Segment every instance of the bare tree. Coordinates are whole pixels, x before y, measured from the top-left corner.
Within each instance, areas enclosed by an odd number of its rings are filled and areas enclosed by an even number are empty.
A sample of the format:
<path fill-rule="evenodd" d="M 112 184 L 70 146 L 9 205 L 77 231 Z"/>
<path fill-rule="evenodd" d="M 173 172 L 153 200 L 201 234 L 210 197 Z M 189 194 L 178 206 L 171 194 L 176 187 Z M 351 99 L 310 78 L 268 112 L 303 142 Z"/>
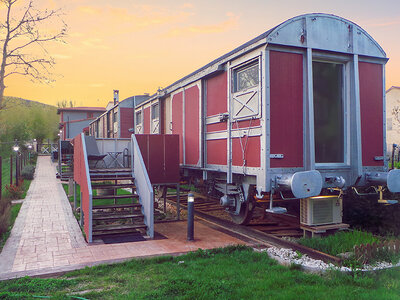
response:
<path fill-rule="evenodd" d="M 5 84 L 5 79 L 9 76 L 18 74 L 29 77 L 33 81 L 47 82 L 51 81 L 51 75 L 50 69 L 55 63 L 53 59 L 46 50 L 46 46 L 50 42 L 62 41 L 66 33 L 66 24 L 61 20 L 61 10 L 39 10 L 34 7 L 34 0 L 24 1 L 26 0 L 0 0 L 0 5 L 5 6 L 5 19 L 0 21 L 0 46 L 2 46 L 2 57 L 0 69 L 0 110 L 3 106 Z M 48 23 L 56 19 L 59 23 L 61 27 L 54 32 L 50 27 Z M 25 1 L 27 6 L 18 7 Z"/>
<path fill-rule="evenodd" d="M 75 101 L 69 100 L 69 102 L 66 100 L 61 100 L 63 101 L 58 101 L 57 103 L 57 107 L 60 108 L 75 107 L 76 105 Z"/>

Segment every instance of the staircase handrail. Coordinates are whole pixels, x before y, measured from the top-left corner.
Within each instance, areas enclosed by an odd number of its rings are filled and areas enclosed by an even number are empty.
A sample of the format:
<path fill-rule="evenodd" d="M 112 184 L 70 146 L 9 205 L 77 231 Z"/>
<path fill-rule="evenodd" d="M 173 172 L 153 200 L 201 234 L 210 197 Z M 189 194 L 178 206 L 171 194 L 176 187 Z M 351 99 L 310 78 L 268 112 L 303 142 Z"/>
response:
<path fill-rule="evenodd" d="M 136 138 L 133 133 L 131 137 L 132 141 L 132 162 L 133 160 L 132 168 L 133 166 L 132 175 L 134 178 L 137 193 L 139 197 L 139 201 L 142 206 L 142 212 L 144 216 L 144 222 L 147 227 L 147 234 L 150 238 L 154 238 L 154 194 L 152 185 L 150 181 L 146 167 Z"/>

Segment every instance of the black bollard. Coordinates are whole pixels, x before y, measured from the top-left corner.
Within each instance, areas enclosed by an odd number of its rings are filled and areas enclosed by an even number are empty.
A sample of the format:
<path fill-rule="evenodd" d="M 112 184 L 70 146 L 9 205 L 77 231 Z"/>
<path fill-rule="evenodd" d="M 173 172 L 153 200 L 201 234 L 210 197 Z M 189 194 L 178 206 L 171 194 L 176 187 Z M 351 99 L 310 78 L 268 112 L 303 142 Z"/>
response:
<path fill-rule="evenodd" d="M 187 240 L 190 241 L 194 241 L 194 195 L 191 193 L 188 194 L 187 209 L 187 227 L 188 225 L 187 232 Z"/>

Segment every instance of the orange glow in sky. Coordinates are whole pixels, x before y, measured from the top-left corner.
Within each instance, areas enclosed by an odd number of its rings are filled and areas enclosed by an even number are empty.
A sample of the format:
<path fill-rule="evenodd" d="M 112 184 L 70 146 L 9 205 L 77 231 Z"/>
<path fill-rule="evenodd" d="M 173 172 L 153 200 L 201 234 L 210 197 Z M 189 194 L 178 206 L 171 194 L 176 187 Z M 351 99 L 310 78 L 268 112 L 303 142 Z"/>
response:
<path fill-rule="evenodd" d="M 160 87 L 165 87 L 182 77 L 262 33 L 288 19 L 301 14 L 314 12 L 331 13 L 353 21 L 367 31 L 382 47 L 390 59 L 386 66 L 386 87 L 400 84 L 400 41 L 398 37 L 400 30 L 400 2 L 396 0 L 373 1 L 369 0 L 339 0 L 333 1 L 307 0 L 299 1 L 295 0 L 283 1 L 256 0 L 238 1 L 232 0 L 204 1 L 148 1 L 126 0 L 111 1 L 101 0 L 35 0 L 36 6 L 40 8 L 62 9 L 65 15 L 64 19 L 68 26 L 68 34 L 65 44 L 54 44 L 47 49 L 57 62 L 53 71 L 56 81 L 48 85 L 31 82 L 27 78 L 16 76 L 7 78 L 5 94 L 54 105 L 61 100 L 73 101 L 78 106 L 104 106 L 113 99 L 113 89 L 120 89 L 120 100 L 130 96 L 145 93 L 153 94 Z"/>

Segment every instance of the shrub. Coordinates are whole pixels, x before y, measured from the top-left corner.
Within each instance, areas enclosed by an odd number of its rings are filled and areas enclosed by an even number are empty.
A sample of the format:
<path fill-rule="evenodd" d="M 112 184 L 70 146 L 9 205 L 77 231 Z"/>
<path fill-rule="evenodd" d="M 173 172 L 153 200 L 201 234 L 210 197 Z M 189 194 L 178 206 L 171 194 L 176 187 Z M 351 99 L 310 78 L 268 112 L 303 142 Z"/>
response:
<path fill-rule="evenodd" d="M 21 179 L 19 180 L 19 184 L 18 186 L 14 185 L 6 185 L 5 187 L 8 194 L 8 198 L 13 199 L 21 199 L 22 196 L 24 192 L 23 189 L 23 179 Z"/>
<path fill-rule="evenodd" d="M 36 152 L 33 152 L 30 154 L 30 158 L 29 163 L 33 165 L 35 165 L 37 160 L 37 154 Z"/>
<path fill-rule="evenodd" d="M 8 199 L 2 198 L 0 201 L 0 235 L 7 231 L 9 225 L 10 217 L 10 206 L 11 208 L 10 202 Z"/>
<path fill-rule="evenodd" d="M 33 165 L 26 165 L 23 169 L 22 168 L 21 175 L 23 179 L 32 180 L 34 176 L 35 168 Z"/>

